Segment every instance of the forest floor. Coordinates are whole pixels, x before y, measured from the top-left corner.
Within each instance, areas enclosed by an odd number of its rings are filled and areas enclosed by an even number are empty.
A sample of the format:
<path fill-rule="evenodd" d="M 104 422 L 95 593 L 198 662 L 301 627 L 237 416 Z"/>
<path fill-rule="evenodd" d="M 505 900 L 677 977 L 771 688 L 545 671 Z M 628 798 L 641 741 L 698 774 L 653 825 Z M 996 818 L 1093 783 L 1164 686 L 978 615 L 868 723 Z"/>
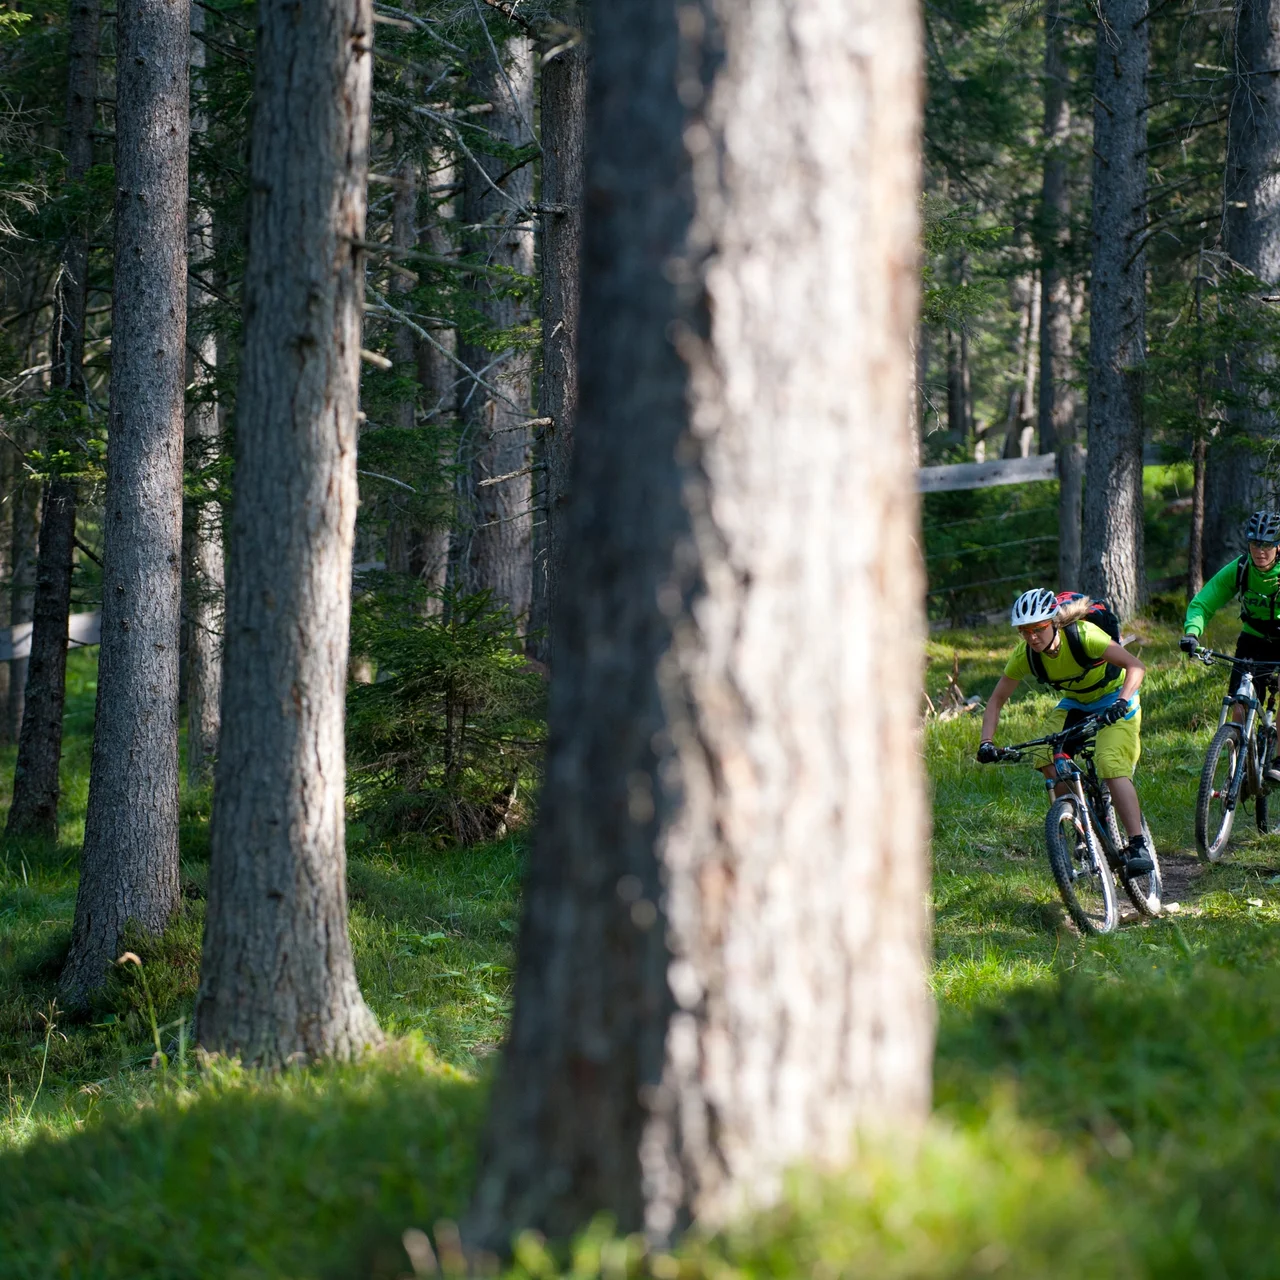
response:
<path fill-rule="evenodd" d="M 1206 868 L 1193 859 L 1191 801 L 1226 676 L 1179 659 L 1170 622 L 1139 621 L 1136 647 L 1148 661 L 1139 788 L 1178 910 L 1160 921 L 1129 920 L 1114 937 L 1083 941 L 1066 922 L 1042 850 L 1044 790 L 1031 770 L 975 766 L 976 720 L 930 724 L 924 739 L 934 790 L 934 987 L 939 1009 L 935 1120 L 918 1150 L 867 1152 L 856 1173 L 831 1180 L 799 1176 L 784 1208 L 652 1266 L 658 1276 L 932 1277 L 1131 1276 L 1265 1277 L 1280 1274 L 1274 1223 L 1280 1187 L 1280 837 L 1261 838 L 1242 817 L 1228 861 Z M 409 1225 L 434 1230 L 441 1246 L 465 1199 L 484 1102 L 484 1076 L 509 1011 L 520 858 L 519 841 L 440 854 L 411 839 L 378 843 L 353 830 L 350 873 L 353 936 L 362 985 L 393 1046 L 363 1066 L 299 1069 L 265 1079 L 225 1061 L 197 1061 L 188 1046 L 207 866 L 207 794 L 183 797 L 183 919 L 161 943 L 137 947 L 144 966 L 123 970 L 90 1018 L 73 1021 L 55 1008 L 57 966 L 67 944 L 87 783 L 94 673 L 91 654 L 73 654 L 65 764 L 65 825 L 57 847 L 9 844 L 0 861 L 0 1277 L 390 1277 L 412 1273 L 400 1236 Z M 936 693 L 956 659 L 965 693 L 989 693 L 1012 640 L 1001 630 L 931 637 L 929 690 Z M 602 1229 L 584 1238 L 565 1274 L 623 1276 L 637 1255 Z M 1032 736 L 1051 699 L 1028 692 L 1009 704 L 1001 737 Z M 559 1274 L 529 1245 L 518 1275 Z M 1228 620 L 1210 633 L 1219 648 L 1233 636 Z M 0 754 L 0 778 L 12 776 L 12 750 Z"/>

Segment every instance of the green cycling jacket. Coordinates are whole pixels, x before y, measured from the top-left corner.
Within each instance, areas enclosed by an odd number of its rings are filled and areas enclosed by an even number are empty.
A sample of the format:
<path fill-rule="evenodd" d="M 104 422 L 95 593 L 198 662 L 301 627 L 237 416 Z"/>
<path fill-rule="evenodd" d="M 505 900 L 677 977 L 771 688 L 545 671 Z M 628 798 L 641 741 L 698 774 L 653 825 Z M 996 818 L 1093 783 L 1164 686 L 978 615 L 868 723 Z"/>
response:
<path fill-rule="evenodd" d="M 1241 619 L 1243 632 L 1262 638 L 1273 639 L 1280 637 L 1280 559 L 1266 572 L 1259 571 L 1249 560 L 1245 588 L 1241 598 Z M 1232 559 L 1209 580 L 1188 604 L 1183 633 L 1200 636 L 1211 618 L 1237 594 L 1237 579 L 1238 559 Z"/>

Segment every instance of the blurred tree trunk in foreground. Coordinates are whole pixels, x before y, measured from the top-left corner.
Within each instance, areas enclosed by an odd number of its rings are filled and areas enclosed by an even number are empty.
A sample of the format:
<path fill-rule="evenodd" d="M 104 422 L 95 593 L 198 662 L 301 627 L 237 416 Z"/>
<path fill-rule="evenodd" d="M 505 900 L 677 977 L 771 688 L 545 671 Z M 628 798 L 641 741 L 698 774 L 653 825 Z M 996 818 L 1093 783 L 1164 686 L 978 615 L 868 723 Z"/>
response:
<path fill-rule="evenodd" d="M 369 0 L 264 0 L 259 10 L 243 360 L 237 406 L 235 498 L 231 514 L 222 731 L 216 768 L 209 894 L 196 1028 L 200 1044 L 266 1067 L 325 1056 L 352 1058 L 382 1037 L 358 990 L 347 928 L 344 723 L 356 486 L 356 435 L 364 261 L 354 243 L 365 235 L 373 23 Z"/>
<path fill-rule="evenodd" d="M 1145 358 L 1145 252 L 1147 134 L 1148 0 L 1099 0 L 1094 89 L 1094 145 L 1087 459 L 1082 540 L 1082 585 L 1093 597 L 1106 598 L 1123 618 L 1131 617 L 1146 599 L 1143 514 L 1143 365 Z"/>
<path fill-rule="evenodd" d="M 104 525 L 102 632 L 90 787 L 72 943 L 61 981 L 64 998 L 76 1005 L 104 980 L 106 969 L 118 956 L 127 925 L 157 935 L 170 923 L 179 901 L 178 836 L 178 664 L 181 615 L 181 549 L 186 313 L 189 9 L 188 0 L 120 0 L 117 6 L 116 181 L 111 377 Z"/>
<path fill-rule="evenodd" d="M 711 0 L 675 7 L 616 0 L 593 13 L 580 405 L 566 576 L 559 592 L 549 760 L 527 883 L 513 1026 L 496 1087 L 468 1239 L 501 1249 L 522 1226 L 563 1238 L 599 1210 L 661 1242 L 695 1219 L 708 1227 L 778 1195 L 787 1166 L 846 1161 L 857 1126 L 914 1127 L 929 1108 L 932 1010 L 925 988 L 925 812 L 917 745 L 922 593 L 908 423 L 911 334 L 916 319 L 920 85 L 915 7 L 862 0 Z"/>

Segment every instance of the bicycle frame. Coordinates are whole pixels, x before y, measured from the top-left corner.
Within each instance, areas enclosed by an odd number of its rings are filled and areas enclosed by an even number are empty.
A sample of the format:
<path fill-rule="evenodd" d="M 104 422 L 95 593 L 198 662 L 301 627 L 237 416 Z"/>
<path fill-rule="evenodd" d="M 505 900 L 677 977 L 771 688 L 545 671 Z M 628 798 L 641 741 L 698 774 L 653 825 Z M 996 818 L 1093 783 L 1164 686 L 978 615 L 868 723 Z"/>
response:
<path fill-rule="evenodd" d="M 1275 733 L 1276 682 L 1265 681 L 1263 695 L 1259 698 L 1253 672 L 1259 668 L 1276 669 L 1280 664 L 1266 661 L 1241 659 L 1202 648 L 1194 655 L 1208 667 L 1218 660 L 1240 663 L 1244 668 L 1242 678 L 1235 694 L 1224 694 L 1217 729 L 1227 724 L 1234 706 L 1244 707 L 1244 718 L 1241 724 L 1241 747 L 1239 759 L 1228 785 L 1228 794 L 1223 799 L 1225 809 L 1233 811 L 1241 799 L 1253 795 L 1265 794 L 1269 789 L 1264 775 L 1265 761 L 1259 757 L 1257 738 L 1262 735 L 1273 742 Z M 1255 735 L 1260 715 L 1263 725 Z"/>
<path fill-rule="evenodd" d="M 1054 777 L 1046 777 L 1045 784 L 1051 805 L 1058 786 L 1064 785 L 1078 806 L 1082 819 L 1082 833 L 1091 856 L 1096 862 L 1104 856 L 1114 862 L 1120 851 L 1113 848 L 1106 815 L 1112 806 L 1110 795 L 1096 773 L 1093 757 L 1093 737 L 1098 727 L 1096 719 L 1076 725 L 1052 735 L 1004 749 L 1001 758 L 1013 762 L 1021 761 L 1024 751 L 1031 747 L 1045 746 L 1069 752 L 1064 766 L 1059 766 Z M 1075 759 L 1077 754 L 1086 762 L 1083 771 Z"/>
<path fill-rule="evenodd" d="M 1104 855 L 1115 865 L 1119 857 L 1119 849 L 1114 847 L 1107 817 L 1113 806 L 1109 791 L 1097 776 L 1093 758 L 1092 743 L 1082 745 L 1078 753 L 1085 762 L 1084 770 L 1073 758 L 1068 761 L 1066 777 L 1059 771 L 1057 777 L 1044 779 L 1051 803 L 1057 794 L 1056 788 L 1063 783 L 1067 784 L 1068 790 L 1085 816 L 1083 832 L 1092 857 L 1096 860 Z"/>

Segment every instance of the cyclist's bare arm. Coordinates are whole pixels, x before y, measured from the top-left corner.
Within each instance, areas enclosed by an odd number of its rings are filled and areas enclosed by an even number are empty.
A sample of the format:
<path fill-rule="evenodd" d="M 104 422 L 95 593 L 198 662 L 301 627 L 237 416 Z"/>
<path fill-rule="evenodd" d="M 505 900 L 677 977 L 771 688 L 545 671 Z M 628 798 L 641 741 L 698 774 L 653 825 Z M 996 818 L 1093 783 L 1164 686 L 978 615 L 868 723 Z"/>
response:
<path fill-rule="evenodd" d="M 1021 682 L 1006 676 L 1001 676 L 987 703 L 984 713 L 981 734 L 981 741 L 994 741 L 995 732 L 1002 708 Z"/>
<path fill-rule="evenodd" d="M 1140 659 L 1115 642 L 1109 644 L 1102 656 L 1104 661 L 1125 670 L 1125 677 L 1119 695 L 1126 700 L 1131 699 L 1141 684 L 1145 674 L 1145 666 Z"/>

